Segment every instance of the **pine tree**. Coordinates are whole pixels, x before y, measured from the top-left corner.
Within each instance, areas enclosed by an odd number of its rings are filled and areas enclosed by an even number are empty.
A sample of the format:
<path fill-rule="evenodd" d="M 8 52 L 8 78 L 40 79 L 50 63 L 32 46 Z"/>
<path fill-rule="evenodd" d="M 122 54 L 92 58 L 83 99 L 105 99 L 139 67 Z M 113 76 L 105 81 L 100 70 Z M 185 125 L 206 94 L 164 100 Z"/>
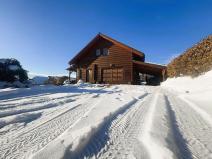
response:
<path fill-rule="evenodd" d="M 28 79 L 27 71 L 23 69 L 19 61 L 15 59 L 11 58 L 12 59 L 0 59 L 0 81 L 13 82 L 17 80 L 20 80 L 18 81 L 22 82 Z"/>

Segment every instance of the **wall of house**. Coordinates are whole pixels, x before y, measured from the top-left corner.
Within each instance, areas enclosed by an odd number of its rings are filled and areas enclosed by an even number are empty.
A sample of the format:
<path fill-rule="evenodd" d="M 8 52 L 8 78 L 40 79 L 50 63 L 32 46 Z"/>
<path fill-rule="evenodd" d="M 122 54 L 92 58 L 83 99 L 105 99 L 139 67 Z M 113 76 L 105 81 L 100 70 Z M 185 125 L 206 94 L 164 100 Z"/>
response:
<path fill-rule="evenodd" d="M 82 71 L 82 78 L 80 78 L 84 81 L 86 81 L 86 69 L 94 69 L 95 66 L 98 73 L 96 78 L 94 81 L 94 77 L 92 82 L 101 82 L 102 75 L 102 69 L 106 68 L 115 67 L 123 67 L 123 81 L 119 82 L 124 84 L 128 84 L 132 83 L 132 55 L 131 51 L 129 51 L 117 45 L 115 45 L 108 41 L 104 39 L 100 39 L 95 46 L 92 47 L 87 51 L 86 56 L 82 57 L 80 57 L 80 59 L 78 62 L 78 64 Z M 98 57 L 96 55 L 96 49 L 101 49 L 102 52 L 103 48 L 108 48 L 109 50 L 109 55 L 105 56 L 102 55 Z"/>

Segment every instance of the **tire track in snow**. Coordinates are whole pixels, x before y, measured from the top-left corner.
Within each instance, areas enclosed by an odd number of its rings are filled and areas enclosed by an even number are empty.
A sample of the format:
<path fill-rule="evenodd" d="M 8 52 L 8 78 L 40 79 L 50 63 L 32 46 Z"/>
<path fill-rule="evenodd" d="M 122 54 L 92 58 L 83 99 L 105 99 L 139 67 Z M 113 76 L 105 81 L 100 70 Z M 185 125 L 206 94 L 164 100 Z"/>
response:
<path fill-rule="evenodd" d="M 80 94 L 71 94 L 73 95 L 69 95 L 53 98 L 55 97 L 51 98 L 51 97 L 47 95 L 47 96 L 28 98 L 30 99 L 26 98 L 22 99 L 18 99 L 12 102 L 8 101 L 2 102 L 1 100 L 0 106 L 0 110 L 5 110 L 5 109 L 7 110 L 12 108 L 16 108 L 21 106 L 21 108 L 28 106 L 34 104 L 32 105 L 43 103 L 45 102 L 46 103 L 58 100 L 64 100 L 62 99 L 73 97 L 80 96 Z"/>
<path fill-rule="evenodd" d="M 50 93 L 40 93 L 36 95 L 25 96 L 21 97 L 9 98 L 8 100 L 8 93 L 7 95 L 3 95 L 1 96 L 0 94 L 0 102 L 13 102 L 25 99 L 31 99 L 44 96 L 52 94 Z M 30 92 L 29 93 L 30 95 Z"/>
<path fill-rule="evenodd" d="M 40 103 L 39 105 L 35 102 L 36 103 L 32 103 L 35 101 L 31 101 L 28 103 L 18 103 L 18 105 L 12 107 L 12 109 L 10 109 L 10 108 L 0 112 L 0 118 L 6 117 L 8 116 L 20 114 L 30 112 L 46 109 L 58 106 L 64 103 L 68 103 L 72 102 L 76 100 L 76 98 L 72 98 L 70 97 L 75 97 L 75 95 L 70 95 L 72 96 L 68 96 L 56 98 L 51 99 L 49 98 L 45 98 L 38 102 Z"/>
<path fill-rule="evenodd" d="M 77 99 L 79 98 L 74 96 L 67 97 L 67 96 L 63 98 L 62 97 L 63 101 L 60 97 L 58 101 L 57 99 L 59 98 L 54 98 L 54 100 L 50 101 L 49 99 L 48 104 L 48 105 L 52 104 L 52 107 L 46 108 L 45 107 L 46 103 L 43 103 L 44 106 L 40 105 L 38 106 L 43 106 L 41 107 L 46 109 L 40 109 L 34 110 L 35 106 L 33 104 L 32 106 L 33 108 L 30 107 L 28 111 L 26 112 L 16 112 L 18 113 L 11 116 L 10 115 L 9 118 L 12 117 L 13 117 L 15 121 L 17 121 L 16 118 L 21 118 L 27 115 L 32 114 L 37 114 L 42 113 L 42 117 L 37 120 L 33 121 L 33 123 L 28 123 L 29 120 L 26 117 L 26 121 L 19 122 L 22 123 L 26 123 L 28 124 L 24 126 L 17 130 L 8 132 L 0 131 L 2 132 L 0 140 L 0 146 L 3 141 L 11 139 L 9 140 L 11 140 L 19 134 L 23 134 L 25 130 L 26 131 L 28 132 L 28 131 L 49 120 L 50 120 L 55 117 L 69 109 L 70 109 L 70 100 L 72 106 L 79 104 L 79 103 Z M 0 118 L 0 126 L 2 125 L 1 122 L 4 123 L 4 120 L 7 120 L 8 117 L 4 117 Z M 83 100 L 90 98 L 90 96 L 85 96 L 85 98 Z M 18 122 L 13 124 L 18 124 Z M 75 98 L 70 98 L 70 97 L 74 97 Z M 29 111 L 29 110 L 33 110 L 34 111 Z M 10 125 L 5 125 L 8 126 Z"/>
<path fill-rule="evenodd" d="M 169 100 L 167 96 L 165 94 L 164 97 L 166 103 L 166 107 L 168 114 L 168 119 L 170 124 L 171 132 L 171 136 L 169 136 L 169 138 L 173 138 L 174 142 L 175 143 L 170 145 L 174 153 L 177 157 L 179 159 L 192 159 L 192 155 L 186 143 L 186 141 L 183 136 L 180 130 L 177 122 L 175 113 L 172 108 Z"/>
<path fill-rule="evenodd" d="M 122 108 L 105 120 L 101 126 L 95 132 L 90 138 L 88 142 L 82 147 L 81 147 L 74 152 L 68 153 L 63 158 L 90 158 L 94 157 L 101 158 L 128 158 L 133 155 L 134 151 L 136 150 L 138 146 L 143 148 L 140 142 L 139 143 L 137 138 L 141 130 L 141 126 L 145 113 L 149 107 L 145 107 L 143 103 L 149 99 L 151 95 L 144 94 L 140 99 L 135 99 Z M 144 152 L 145 148 L 144 147 L 142 154 L 145 158 L 149 155 Z"/>
<path fill-rule="evenodd" d="M 5 142 L 1 142 L 0 149 L 0 158 L 26 158 L 31 154 L 36 152 L 42 148 L 61 134 L 68 128 L 72 125 L 77 121 L 78 121 L 80 117 L 83 117 L 83 115 L 92 109 L 98 102 L 93 103 L 93 99 L 92 98 L 94 98 L 98 97 L 98 93 L 97 95 L 93 95 L 93 97 L 90 99 L 81 104 L 71 108 L 65 112 L 46 122 L 34 128 L 27 132 L 23 133 L 12 140 L 9 141 L 9 143 Z"/>
<path fill-rule="evenodd" d="M 148 113 L 147 111 L 146 117 L 144 123 L 142 127 L 142 131 L 139 139 L 143 144 L 147 150 L 150 159 L 164 159 L 164 158 L 168 159 L 172 159 L 174 155 L 172 151 L 168 148 L 168 144 L 166 140 L 166 135 L 165 137 L 163 133 L 166 133 L 165 134 L 165 135 L 169 133 L 169 127 L 166 109 L 166 106 L 165 101 L 162 94 L 160 90 L 156 90 L 153 97 L 149 103 L 147 104 L 149 108 Z M 165 121 L 162 121 L 163 115 L 166 115 Z M 162 132 L 160 131 L 165 131 L 162 133 Z M 158 110 L 158 112 L 155 111 Z"/>
<path fill-rule="evenodd" d="M 4 116 L 5 117 L 0 117 L 0 136 L 1 134 L 0 143 L 1 143 L 3 139 L 7 138 L 8 135 L 10 139 L 14 136 L 16 136 L 24 129 L 25 129 L 29 130 L 31 123 L 28 126 L 28 122 L 33 119 L 29 116 L 29 114 L 42 114 L 41 118 L 42 122 L 44 117 L 45 119 L 43 120 L 48 120 L 48 115 L 50 119 L 51 118 L 52 118 L 58 114 L 65 111 L 65 110 L 70 109 L 70 106 L 66 106 L 67 104 L 72 102 L 73 105 L 80 102 L 77 102 L 79 98 L 78 95 L 72 94 L 73 95 L 69 95 L 63 96 L 50 98 L 50 97 L 46 98 L 46 102 L 44 99 L 44 102 L 39 104 L 39 105 L 33 103 L 32 105 L 27 105 L 29 106 L 24 105 L 26 103 L 17 103 L 21 106 L 19 107 L 11 110 L 1 111 L 0 115 Z M 6 127 L 11 126 L 10 124 L 12 124 L 13 128 L 17 130 L 14 131 L 1 131 L 6 125 Z M 9 125 L 6 121 L 8 117 L 10 118 L 14 118 L 14 124 L 12 121 Z M 18 126 L 23 123 L 25 124 L 19 128 Z M 26 118 L 25 122 L 23 119 L 27 116 L 30 118 Z M 39 121 L 35 119 L 35 122 L 39 122 L 38 125 L 40 122 L 40 118 Z M 33 126 L 38 124 L 33 122 Z M 17 119 L 21 119 L 23 121 L 18 121 Z M 31 103 L 29 98 L 28 100 L 30 101 L 29 103 Z M 27 126 L 25 125 L 27 122 Z M 39 100 L 39 99 L 40 98 L 36 99 Z M 53 117 L 51 115 L 52 113 Z"/>
<path fill-rule="evenodd" d="M 171 94 L 169 93 L 167 96 L 168 98 L 171 111 L 175 113 L 177 124 L 181 133 L 183 137 L 186 141 L 186 143 L 185 143 L 189 149 L 193 158 L 204 159 L 212 159 L 212 129 L 211 125 L 206 122 L 203 118 L 186 103 L 179 98 L 175 97 Z"/>
<path fill-rule="evenodd" d="M 146 148 L 149 154 L 152 159 L 156 157 L 158 157 L 160 159 L 160 154 L 157 150 L 157 148 L 155 148 L 156 145 L 154 143 L 151 139 L 150 133 L 153 121 L 153 116 L 155 112 L 155 109 L 156 103 L 158 99 L 158 94 L 156 94 L 152 99 L 152 101 L 150 105 L 149 105 L 150 107 L 147 113 L 148 113 L 143 126 L 143 131 L 141 140 L 144 145 Z M 153 145 L 154 147 L 153 149 L 152 150 Z"/>
<path fill-rule="evenodd" d="M 186 99 L 185 97 L 181 96 L 180 95 L 180 99 L 181 99 L 185 102 L 186 102 L 188 106 L 189 106 L 193 109 L 198 113 L 199 113 L 199 116 L 200 114 L 202 118 L 212 126 L 212 117 L 205 111 L 192 102 Z"/>

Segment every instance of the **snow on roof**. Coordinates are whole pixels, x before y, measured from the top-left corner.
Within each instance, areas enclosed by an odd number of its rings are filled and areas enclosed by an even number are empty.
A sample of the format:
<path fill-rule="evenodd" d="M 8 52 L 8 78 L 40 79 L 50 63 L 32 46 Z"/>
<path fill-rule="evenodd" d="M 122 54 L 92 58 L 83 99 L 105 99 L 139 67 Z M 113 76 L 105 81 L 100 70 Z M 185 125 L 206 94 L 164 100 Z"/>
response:
<path fill-rule="evenodd" d="M 157 65 L 166 66 L 168 65 L 156 63 L 150 62 L 144 62 L 147 63 Z"/>
<path fill-rule="evenodd" d="M 15 71 L 20 69 L 21 68 L 17 65 L 10 65 L 8 66 L 9 70 Z"/>

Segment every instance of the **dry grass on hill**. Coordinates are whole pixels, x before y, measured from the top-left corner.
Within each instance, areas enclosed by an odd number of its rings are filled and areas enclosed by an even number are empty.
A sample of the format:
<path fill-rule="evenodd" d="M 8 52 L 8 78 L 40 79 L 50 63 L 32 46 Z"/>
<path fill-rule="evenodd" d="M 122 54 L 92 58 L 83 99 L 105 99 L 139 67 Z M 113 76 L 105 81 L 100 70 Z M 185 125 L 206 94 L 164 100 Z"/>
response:
<path fill-rule="evenodd" d="M 176 77 L 188 75 L 194 77 L 198 76 L 199 75 L 212 69 L 212 35 L 209 35 L 209 36 L 185 51 L 183 54 L 174 59 L 168 64 L 167 68 L 167 72 L 169 77 Z"/>

